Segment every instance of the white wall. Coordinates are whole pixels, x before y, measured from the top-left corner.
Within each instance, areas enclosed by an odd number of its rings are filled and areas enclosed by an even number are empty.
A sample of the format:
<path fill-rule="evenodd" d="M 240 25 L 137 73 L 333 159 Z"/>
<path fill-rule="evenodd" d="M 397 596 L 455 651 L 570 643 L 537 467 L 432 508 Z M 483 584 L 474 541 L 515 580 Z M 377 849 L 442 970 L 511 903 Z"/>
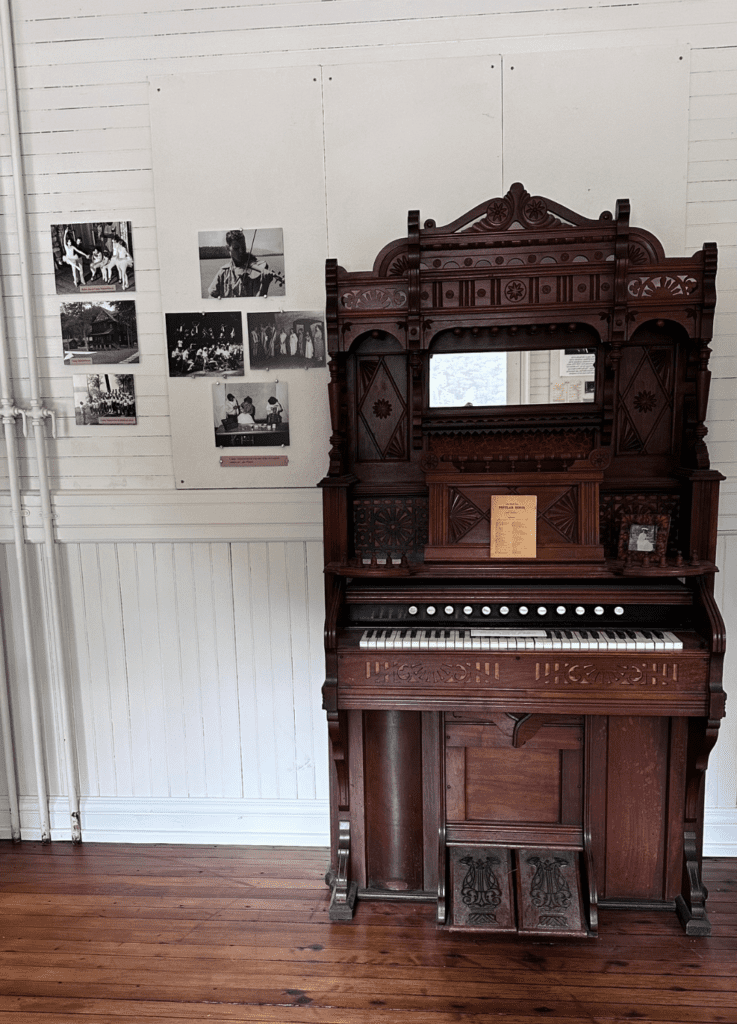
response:
<path fill-rule="evenodd" d="M 633 222 L 663 235 L 685 230 L 685 253 L 713 239 L 721 248 L 708 441 L 714 465 L 726 474 L 720 523 L 719 597 L 730 627 L 737 622 L 733 592 L 737 571 L 734 381 L 737 371 L 737 28 L 732 0 L 641 1 L 626 6 L 574 0 L 565 5 L 521 0 L 356 0 L 220 3 L 215 0 L 96 0 L 12 0 L 43 393 L 58 415 L 59 439 L 49 442 L 81 788 L 83 835 L 88 839 L 321 843 L 327 840 L 325 728 L 319 706 L 322 614 L 319 493 L 311 488 L 175 492 L 171 445 L 147 80 L 163 75 L 294 66 L 392 62 L 391 80 L 401 79 L 391 102 L 391 144 L 375 165 L 379 182 L 383 160 L 400 180 L 403 154 L 396 141 L 397 125 L 424 107 L 413 89 L 412 62 L 480 55 L 563 54 L 571 86 L 584 98 L 595 95 L 590 51 L 677 46 L 688 56 L 688 139 L 684 158 L 685 201 L 674 202 L 672 225 L 647 223 L 638 217 L 637 193 L 644 174 L 633 157 L 631 173 L 595 211 L 569 201 L 565 164 L 534 189 L 593 217 L 624 194 L 633 202 Z M 141 363 L 136 368 L 140 421 L 123 436 L 113 428 L 75 428 L 68 368 L 62 367 L 58 312 L 49 245 L 49 224 L 99 219 L 133 221 Z M 26 837 L 38 834 L 25 681 L 4 462 L 0 469 L 0 593 Z M 3 108 L 0 147 L 0 254 L 18 405 L 28 401 L 17 240 Z M 53 835 L 69 835 L 60 754 L 58 697 L 45 639 L 46 612 L 42 559 L 34 546 L 31 559 Z M 478 195 L 479 165 L 469 168 L 470 195 L 459 156 L 440 209 L 413 195 L 412 182 L 377 195 L 394 227 L 379 243 L 404 234 L 408 206 L 443 222 L 497 193 L 497 174 L 510 186 L 503 152 L 489 164 L 489 188 Z M 737 715 L 730 715 L 723 726 L 708 780 L 707 851 L 737 854 Z M 627 118 L 639 136 L 663 120 L 663 100 L 644 91 L 638 104 L 623 91 L 621 145 L 628 147 Z M 31 447 L 21 440 L 27 535 L 33 543 L 41 538 L 36 470 Z M 529 149 L 539 163 L 558 137 L 554 117 L 540 127 L 531 110 Z M 443 165 L 442 138 L 429 133 L 423 144 L 426 160 Z M 351 266 L 337 235 L 328 252 Z M 737 689 L 730 669 L 726 685 L 737 708 Z M 342 144 L 339 130 L 326 143 L 334 154 Z M 509 153 L 510 173 L 527 183 L 524 175 Z M 0 809 L 0 835 L 8 835 L 7 817 Z M 578 160 L 570 141 L 569 167 Z"/>

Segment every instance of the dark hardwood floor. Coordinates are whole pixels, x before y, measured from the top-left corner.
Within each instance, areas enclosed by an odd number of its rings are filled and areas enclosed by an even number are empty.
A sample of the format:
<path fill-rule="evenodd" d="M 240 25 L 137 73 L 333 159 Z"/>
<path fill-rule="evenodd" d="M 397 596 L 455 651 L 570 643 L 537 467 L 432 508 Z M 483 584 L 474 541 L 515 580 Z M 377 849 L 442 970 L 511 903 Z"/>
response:
<path fill-rule="evenodd" d="M 438 932 L 433 922 L 433 907 L 361 902 L 351 924 L 331 924 L 327 917 L 326 850 L 316 849 L 99 844 L 0 844 L 0 849 L 0 1024 L 196 1024 L 200 1022 L 247 1022 L 335 1024 L 370 1021 L 379 1024 L 441 1024 L 464 1021 L 491 1024 L 655 1022 L 659 1024 L 737 1022 L 737 860 L 711 859 L 704 866 L 714 934 L 706 939 L 687 938 L 672 913 L 601 912 L 600 938 L 586 941 L 511 941 Z"/>

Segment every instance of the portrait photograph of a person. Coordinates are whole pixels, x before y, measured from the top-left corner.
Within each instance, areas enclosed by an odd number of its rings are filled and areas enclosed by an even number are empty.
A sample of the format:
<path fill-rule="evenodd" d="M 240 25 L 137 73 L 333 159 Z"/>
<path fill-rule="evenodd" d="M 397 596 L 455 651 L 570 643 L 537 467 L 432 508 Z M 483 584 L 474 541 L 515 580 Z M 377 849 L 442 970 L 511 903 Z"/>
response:
<path fill-rule="evenodd" d="M 656 525 L 647 525 L 633 524 L 630 528 L 629 542 L 628 547 L 629 551 L 646 552 L 653 552 L 655 549 L 656 531 Z"/>
<path fill-rule="evenodd" d="M 283 296 L 285 291 L 283 229 L 250 229 L 235 228 L 226 230 L 198 232 L 201 293 L 203 298 L 247 298 L 273 296 Z"/>

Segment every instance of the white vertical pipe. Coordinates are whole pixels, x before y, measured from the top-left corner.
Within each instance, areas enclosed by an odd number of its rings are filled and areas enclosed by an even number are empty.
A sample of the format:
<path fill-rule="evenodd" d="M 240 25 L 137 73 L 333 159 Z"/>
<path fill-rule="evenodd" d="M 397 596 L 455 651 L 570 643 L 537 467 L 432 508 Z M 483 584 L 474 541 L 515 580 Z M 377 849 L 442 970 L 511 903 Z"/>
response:
<path fill-rule="evenodd" d="M 16 432 L 16 417 L 19 413 L 14 404 L 12 390 L 7 337 L 4 299 L 0 290 L 0 406 L 6 445 L 12 521 L 26 661 L 37 794 L 38 799 L 42 842 L 50 842 L 50 828 L 45 768 L 43 756 L 43 736 L 40 716 L 33 636 L 22 512 L 22 505 Z M 15 763 L 4 660 L 0 688 L 0 716 L 9 786 L 16 787 Z M 11 831 L 16 842 L 21 837 L 16 788 L 15 797 L 17 823 L 13 825 L 13 798 L 11 794 Z"/>
<path fill-rule="evenodd" d="M 8 787 L 8 800 L 10 815 L 11 836 L 12 842 L 20 842 L 21 836 L 20 819 L 14 748 L 6 672 L 5 665 L 4 650 L 0 643 L 0 732 L 2 736 L 3 750 Z"/>
<path fill-rule="evenodd" d="M 43 531 L 45 564 L 47 571 L 53 653 L 57 675 L 61 717 L 63 746 L 72 841 L 81 842 L 79 799 L 73 744 L 73 733 L 69 699 L 69 687 L 64 650 L 59 583 L 45 437 L 44 419 L 53 414 L 43 407 L 40 392 L 32 295 L 32 283 L 19 118 L 19 109 L 9 0 L 0 0 L 0 29 L 2 36 L 14 194 L 19 250 L 26 347 L 28 359 L 31 406 L 30 415 L 33 427 L 37 462 Z"/>
<path fill-rule="evenodd" d="M 3 307 L 0 313 L 0 402 L 7 455 L 15 552 L 18 570 L 21 614 L 22 618 L 27 670 L 37 794 L 38 798 L 42 841 L 50 841 L 50 827 L 41 729 L 35 668 L 23 533 L 16 436 L 15 409 L 8 391 L 7 362 L 7 341 L 4 328 L 5 312 Z M 0 650 L 0 724 L 8 785 L 11 823 L 11 837 L 15 842 L 21 839 L 20 821 L 14 748 L 4 653 Z"/>

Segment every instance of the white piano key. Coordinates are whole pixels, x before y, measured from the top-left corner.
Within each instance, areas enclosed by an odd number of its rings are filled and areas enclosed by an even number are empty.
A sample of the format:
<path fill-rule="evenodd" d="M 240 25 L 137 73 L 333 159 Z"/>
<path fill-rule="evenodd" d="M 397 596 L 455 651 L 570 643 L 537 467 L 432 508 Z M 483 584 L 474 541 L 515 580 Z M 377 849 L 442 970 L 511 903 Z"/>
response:
<path fill-rule="evenodd" d="M 654 650 L 655 646 L 654 641 L 649 637 L 645 635 L 642 631 L 635 629 L 634 631 L 638 650 Z"/>
<path fill-rule="evenodd" d="M 665 630 L 663 632 L 667 642 L 673 645 L 668 649 L 679 650 L 683 650 L 683 642 L 673 633 L 669 631 Z"/>
<path fill-rule="evenodd" d="M 677 649 L 674 645 L 679 643 L 678 638 L 672 633 L 668 631 L 659 629 L 652 631 L 655 638 L 662 641 L 666 650 L 672 650 Z"/>
<path fill-rule="evenodd" d="M 572 631 L 578 642 L 580 650 L 591 650 L 591 641 L 587 631 L 583 630 L 574 630 Z"/>

